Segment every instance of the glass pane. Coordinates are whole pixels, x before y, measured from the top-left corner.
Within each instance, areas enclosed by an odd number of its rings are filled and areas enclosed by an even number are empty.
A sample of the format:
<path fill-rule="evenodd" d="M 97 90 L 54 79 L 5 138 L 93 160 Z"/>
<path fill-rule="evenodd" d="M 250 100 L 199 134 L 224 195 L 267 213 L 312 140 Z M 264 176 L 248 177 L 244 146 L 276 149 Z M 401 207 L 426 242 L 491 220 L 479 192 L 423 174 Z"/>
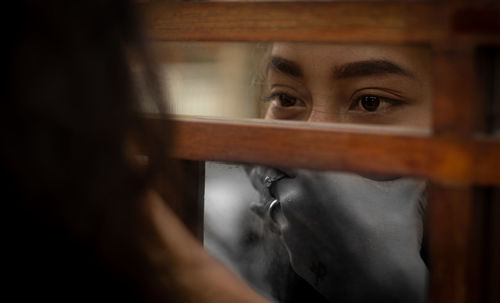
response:
<path fill-rule="evenodd" d="M 261 293 L 279 302 L 362 302 L 366 301 L 385 302 L 425 302 L 428 271 L 423 223 L 426 204 L 426 181 L 410 177 L 373 178 L 347 173 L 314 171 L 297 169 L 278 169 L 254 165 L 241 165 L 207 162 L 206 167 L 205 214 L 205 245 L 210 252 L 228 265 Z"/>
<path fill-rule="evenodd" d="M 260 117 L 258 98 L 258 89 L 253 80 L 258 70 L 257 64 L 262 60 L 268 45 L 263 44 L 241 43 L 212 43 L 159 42 L 157 46 L 157 50 L 164 63 L 163 68 L 164 84 L 169 100 L 169 109 L 171 113 L 183 115 L 194 115 L 236 118 L 256 118 Z"/>
<path fill-rule="evenodd" d="M 426 298 L 427 272 L 422 224 L 426 200 L 426 181 L 407 177 L 375 177 L 346 173 L 283 169 L 213 163 L 207 163 L 205 191 L 205 244 L 208 250 L 238 273 L 261 293 L 280 302 L 339 302 L 386 301 L 421 302 Z M 431 120 L 432 78 L 431 51 L 427 46 L 415 45 L 327 44 L 295 43 L 176 43 L 157 43 L 165 65 L 165 81 L 172 113 L 221 117 L 295 121 L 306 123 L 346 124 L 360 129 L 367 128 L 429 131 Z"/>
<path fill-rule="evenodd" d="M 181 43 L 157 43 L 165 64 L 165 85 L 169 94 L 171 112 L 177 114 L 202 115 L 233 118 L 259 118 L 324 123 L 335 123 L 413 128 L 421 130 L 429 130 L 431 122 L 432 74 L 430 48 L 420 45 L 324 44 L 274 42 L 270 43 Z"/>

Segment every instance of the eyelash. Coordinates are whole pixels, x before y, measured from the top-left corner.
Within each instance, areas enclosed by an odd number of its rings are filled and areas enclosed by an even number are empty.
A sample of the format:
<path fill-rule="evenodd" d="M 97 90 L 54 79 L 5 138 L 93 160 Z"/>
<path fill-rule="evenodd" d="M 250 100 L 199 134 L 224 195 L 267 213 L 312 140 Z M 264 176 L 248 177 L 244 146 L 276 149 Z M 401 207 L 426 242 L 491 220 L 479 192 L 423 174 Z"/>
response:
<path fill-rule="evenodd" d="M 355 101 L 349 106 L 349 110 L 353 111 L 359 108 L 361 112 L 370 113 L 374 113 L 382 111 L 394 106 L 400 106 L 405 102 L 398 100 L 394 99 L 380 96 L 375 94 L 365 94 L 355 99 Z M 363 105 L 362 102 L 366 101 L 371 99 L 373 102 L 373 98 L 377 99 L 378 104 L 374 110 L 370 110 L 368 105 Z"/>
<path fill-rule="evenodd" d="M 380 112 L 380 107 L 386 107 L 381 110 L 394 106 L 398 106 L 403 104 L 405 102 L 398 100 L 384 97 L 374 94 L 365 94 L 355 99 L 355 100 L 349 107 L 349 111 L 355 111 L 356 109 L 360 109 L 356 111 L 361 111 L 367 113 L 373 113 Z M 270 102 L 274 100 L 283 101 L 281 98 L 286 97 L 292 99 L 294 103 L 288 106 L 284 106 L 280 104 L 281 107 L 293 107 L 297 101 L 301 102 L 305 107 L 305 102 L 287 93 L 281 92 L 275 92 L 264 98 L 265 102 Z M 374 110 L 370 110 L 367 105 L 368 104 L 363 105 L 362 103 L 363 101 L 372 102 L 378 102 L 378 104 Z"/>
<path fill-rule="evenodd" d="M 281 92 L 276 92 L 272 93 L 264 99 L 266 102 L 270 102 L 274 100 L 282 101 L 284 100 L 279 100 L 283 97 L 286 97 L 291 99 L 295 102 L 299 101 L 300 102 L 305 106 L 305 103 L 301 100 L 287 93 Z M 295 106 L 295 104 L 287 106 L 282 106 L 280 103 L 280 106 L 284 107 L 288 107 Z"/>

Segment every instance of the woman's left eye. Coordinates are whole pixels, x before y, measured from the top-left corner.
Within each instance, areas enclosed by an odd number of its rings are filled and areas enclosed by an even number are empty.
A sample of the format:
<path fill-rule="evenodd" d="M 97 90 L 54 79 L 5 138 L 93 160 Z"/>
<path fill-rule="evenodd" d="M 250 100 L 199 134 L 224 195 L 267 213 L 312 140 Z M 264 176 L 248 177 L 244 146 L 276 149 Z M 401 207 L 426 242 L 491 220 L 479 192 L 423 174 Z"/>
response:
<path fill-rule="evenodd" d="M 380 99 L 378 96 L 366 95 L 361 97 L 359 103 L 360 103 L 360 107 L 366 111 L 372 112 L 377 110 L 379 108 L 381 101 L 380 103 Z"/>
<path fill-rule="evenodd" d="M 374 112 L 386 110 L 392 106 L 396 106 L 401 104 L 403 102 L 392 99 L 382 97 L 375 95 L 364 95 L 355 100 L 355 102 L 351 105 L 350 110 L 355 110 L 365 112 Z"/>

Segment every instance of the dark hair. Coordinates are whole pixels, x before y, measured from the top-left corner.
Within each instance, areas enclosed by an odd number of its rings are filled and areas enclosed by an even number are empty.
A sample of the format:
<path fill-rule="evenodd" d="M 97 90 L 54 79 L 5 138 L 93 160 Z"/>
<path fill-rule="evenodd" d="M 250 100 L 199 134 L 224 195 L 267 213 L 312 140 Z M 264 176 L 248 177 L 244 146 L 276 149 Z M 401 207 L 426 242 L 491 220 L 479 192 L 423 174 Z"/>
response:
<path fill-rule="evenodd" d="M 174 183 L 175 164 L 163 158 L 171 136 L 167 129 L 149 128 L 141 117 L 140 98 L 151 100 L 162 110 L 162 97 L 143 38 L 133 1 L 109 0 L 62 0 L 32 1 L 15 1 L 5 12 L 13 22 L 3 37 L 6 54 L 3 58 L 7 75 L 2 95 L 2 116 L 0 120 L 2 203 L 6 236 L 3 244 L 7 265 L 3 275 L 10 281 L 6 288 L 13 292 L 17 301 L 32 299 L 56 301 L 87 301 L 92 300 L 135 301 L 154 300 L 161 296 L 153 268 L 147 261 L 142 246 L 147 228 L 140 199 L 160 176 L 170 184 Z M 136 163 L 126 148 L 145 145 L 149 164 L 143 166 Z"/>

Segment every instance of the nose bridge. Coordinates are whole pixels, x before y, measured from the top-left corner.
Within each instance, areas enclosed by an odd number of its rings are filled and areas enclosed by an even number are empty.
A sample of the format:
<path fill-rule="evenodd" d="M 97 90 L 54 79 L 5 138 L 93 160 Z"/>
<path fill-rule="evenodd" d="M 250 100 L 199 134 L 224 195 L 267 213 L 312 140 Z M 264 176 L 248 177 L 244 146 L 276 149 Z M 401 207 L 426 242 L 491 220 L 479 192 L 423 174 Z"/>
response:
<path fill-rule="evenodd" d="M 307 121 L 310 122 L 339 122 L 339 105 L 336 99 L 336 92 L 334 87 L 329 79 L 325 81 L 326 75 L 313 83 L 310 84 L 311 109 L 310 107 L 309 115 Z"/>
<path fill-rule="evenodd" d="M 337 108 L 335 101 L 332 96 L 322 96 L 314 99 L 312 105 L 307 121 L 310 122 L 336 123 L 340 122 L 338 106 Z"/>
<path fill-rule="evenodd" d="M 323 111 L 316 110 L 315 111 L 314 106 L 310 113 L 307 121 L 310 122 L 337 122 L 335 118 L 335 115 L 336 114 Z"/>

